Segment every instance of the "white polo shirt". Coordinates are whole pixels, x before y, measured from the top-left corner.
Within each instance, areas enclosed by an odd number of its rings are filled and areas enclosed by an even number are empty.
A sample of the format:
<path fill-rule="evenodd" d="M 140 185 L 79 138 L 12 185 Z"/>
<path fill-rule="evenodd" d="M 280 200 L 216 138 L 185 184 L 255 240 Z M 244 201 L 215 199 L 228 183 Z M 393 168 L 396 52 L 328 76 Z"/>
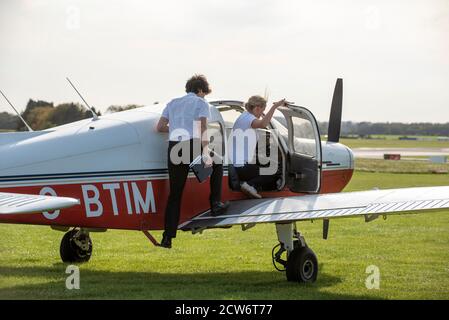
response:
<path fill-rule="evenodd" d="M 169 141 L 184 141 L 201 137 L 201 131 L 200 118 L 204 117 L 210 119 L 210 114 L 209 105 L 205 99 L 198 96 L 194 93 L 189 93 L 182 97 L 174 99 L 167 104 L 162 113 L 162 117 L 168 119 L 169 123 Z"/>
<path fill-rule="evenodd" d="M 235 122 L 232 131 L 231 141 L 230 142 L 232 146 L 230 150 L 231 161 L 235 167 L 243 167 L 246 163 L 250 163 L 254 158 L 257 142 L 257 137 L 256 130 L 251 127 L 252 122 L 257 118 L 252 114 L 246 111 L 244 111 L 238 118 Z"/>

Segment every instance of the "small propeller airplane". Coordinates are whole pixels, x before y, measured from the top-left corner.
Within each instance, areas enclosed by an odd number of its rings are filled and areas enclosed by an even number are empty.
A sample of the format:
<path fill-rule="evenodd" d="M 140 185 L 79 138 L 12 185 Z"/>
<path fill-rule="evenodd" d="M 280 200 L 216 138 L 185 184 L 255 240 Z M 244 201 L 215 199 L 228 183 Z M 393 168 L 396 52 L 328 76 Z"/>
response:
<path fill-rule="evenodd" d="M 0 223 L 48 225 L 53 229 L 65 232 L 60 245 L 60 255 L 63 262 L 86 262 L 91 258 L 92 250 L 91 232 L 102 232 L 108 229 L 140 230 L 156 245 L 158 244 L 149 231 L 163 229 L 165 208 L 169 189 L 168 173 L 166 163 L 167 135 L 156 132 L 155 127 L 164 106 L 159 104 L 121 112 L 104 115 L 40 131 L 0 133 Z M 360 191 L 340 193 L 352 178 L 354 167 L 354 158 L 351 150 L 339 142 L 342 110 L 343 80 L 337 78 L 332 101 L 327 141 L 322 141 L 314 115 L 306 108 L 293 105 L 278 108 L 268 129 L 274 129 L 270 139 L 278 138 L 278 169 L 276 173 L 283 183 L 276 189 L 261 192 L 263 199 L 248 199 L 239 189 L 239 181 L 231 164 L 224 162 L 223 199 L 231 202 L 228 212 L 219 216 L 210 216 L 207 196 L 209 189 L 208 183 L 199 183 L 193 174 L 189 174 L 182 205 L 180 230 L 196 233 L 212 228 L 227 228 L 238 224 L 244 231 L 260 223 L 274 223 L 279 242 L 272 250 L 273 265 L 280 271 L 286 271 L 287 280 L 298 282 L 315 282 L 318 274 L 318 260 L 298 230 L 295 222 L 315 220 L 323 220 L 323 238 L 327 239 L 330 219 L 361 216 L 368 222 L 385 215 L 449 209 L 449 186 Z M 244 109 L 243 102 L 231 100 L 210 101 L 211 116 L 208 131 L 228 138 L 235 120 Z M 229 152 L 224 138 L 224 155 Z"/>

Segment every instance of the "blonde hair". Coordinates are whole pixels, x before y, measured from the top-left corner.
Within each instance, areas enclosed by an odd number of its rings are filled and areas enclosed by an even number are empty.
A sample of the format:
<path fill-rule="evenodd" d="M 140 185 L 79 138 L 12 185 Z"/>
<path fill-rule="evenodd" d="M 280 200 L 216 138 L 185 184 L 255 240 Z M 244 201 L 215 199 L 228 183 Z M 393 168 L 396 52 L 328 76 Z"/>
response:
<path fill-rule="evenodd" d="M 247 111 L 250 112 L 256 107 L 260 107 L 265 108 L 267 103 L 267 100 L 261 96 L 259 95 L 253 95 L 255 96 L 251 96 L 245 104 L 244 106 Z"/>

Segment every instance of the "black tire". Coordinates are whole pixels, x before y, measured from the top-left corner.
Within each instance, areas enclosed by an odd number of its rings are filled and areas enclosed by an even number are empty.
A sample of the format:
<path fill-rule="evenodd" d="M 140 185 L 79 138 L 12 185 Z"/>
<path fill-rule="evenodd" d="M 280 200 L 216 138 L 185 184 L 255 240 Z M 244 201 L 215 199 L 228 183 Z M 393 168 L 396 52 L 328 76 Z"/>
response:
<path fill-rule="evenodd" d="M 92 242 L 89 236 L 86 235 L 89 245 L 88 250 L 84 250 L 77 245 L 74 240 L 74 237 L 78 231 L 74 229 L 66 233 L 63 237 L 61 241 L 60 248 L 60 257 L 64 263 L 80 263 L 89 261 L 93 249 Z"/>
<path fill-rule="evenodd" d="M 290 281 L 304 283 L 312 283 L 316 281 L 318 273 L 318 261 L 315 254 L 310 248 L 306 247 L 301 247 L 293 250 L 289 255 L 287 261 L 286 272 L 287 280 Z"/>

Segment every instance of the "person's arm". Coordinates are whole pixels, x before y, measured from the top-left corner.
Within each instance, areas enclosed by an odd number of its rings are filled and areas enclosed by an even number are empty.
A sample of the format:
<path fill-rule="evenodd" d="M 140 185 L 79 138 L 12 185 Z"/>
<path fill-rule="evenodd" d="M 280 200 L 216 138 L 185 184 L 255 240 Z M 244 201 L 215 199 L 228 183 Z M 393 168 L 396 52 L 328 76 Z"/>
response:
<path fill-rule="evenodd" d="M 158 132 L 162 132 L 164 132 L 162 133 L 169 132 L 168 122 L 169 124 L 169 107 L 170 103 L 163 109 L 162 114 L 157 124 L 156 128 Z"/>
<path fill-rule="evenodd" d="M 270 122 L 273 115 L 276 109 L 280 106 L 284 105 L 287 101 L 284 99 L 274 103 L 266 115 L 263 116 L 262 119 L 256 119 L 252 121 L 251 126 L 254 129 L 261 128 L 263 129 L 267 127 Z"/>
<path fill-rule="evenodd" d="M 156 128 L 158 132 L 169 132 L 169 128 L 168 126 L 169 120 L 166 118 L 162 116 L 159 120 L 157 124 L 157 128 Z"/>
<path fill-rule="evenodd" d="M 208 145 L 209 147 L 209 141 L 207 131 L 207 119 L 206 117 L 202 117 L 200 118 L 201 128 L 201 141 L 203 153 L 202 154 L 204 162 L 206 167 L 208 167 L 212 166 L 212 158 L 210 157 L 209 150 Z"/>
<path fill-rule="evenodd" d="M 203 160 L 205 164 L 206 168 L 212 166 L 212 158 L 210 157 L 209 150 L 208 145 L 209 147 L 209 138 L 207 133 L 207 129 L 208 119 L 209 119 L 211 115 L 210 114 L 209 105 L 206 101 L 201 99 L 200 102 L 198 117 L 200 121 L 201 131 L 201 141 L 202 147 L 203 153 L 202 151 Z"/>

